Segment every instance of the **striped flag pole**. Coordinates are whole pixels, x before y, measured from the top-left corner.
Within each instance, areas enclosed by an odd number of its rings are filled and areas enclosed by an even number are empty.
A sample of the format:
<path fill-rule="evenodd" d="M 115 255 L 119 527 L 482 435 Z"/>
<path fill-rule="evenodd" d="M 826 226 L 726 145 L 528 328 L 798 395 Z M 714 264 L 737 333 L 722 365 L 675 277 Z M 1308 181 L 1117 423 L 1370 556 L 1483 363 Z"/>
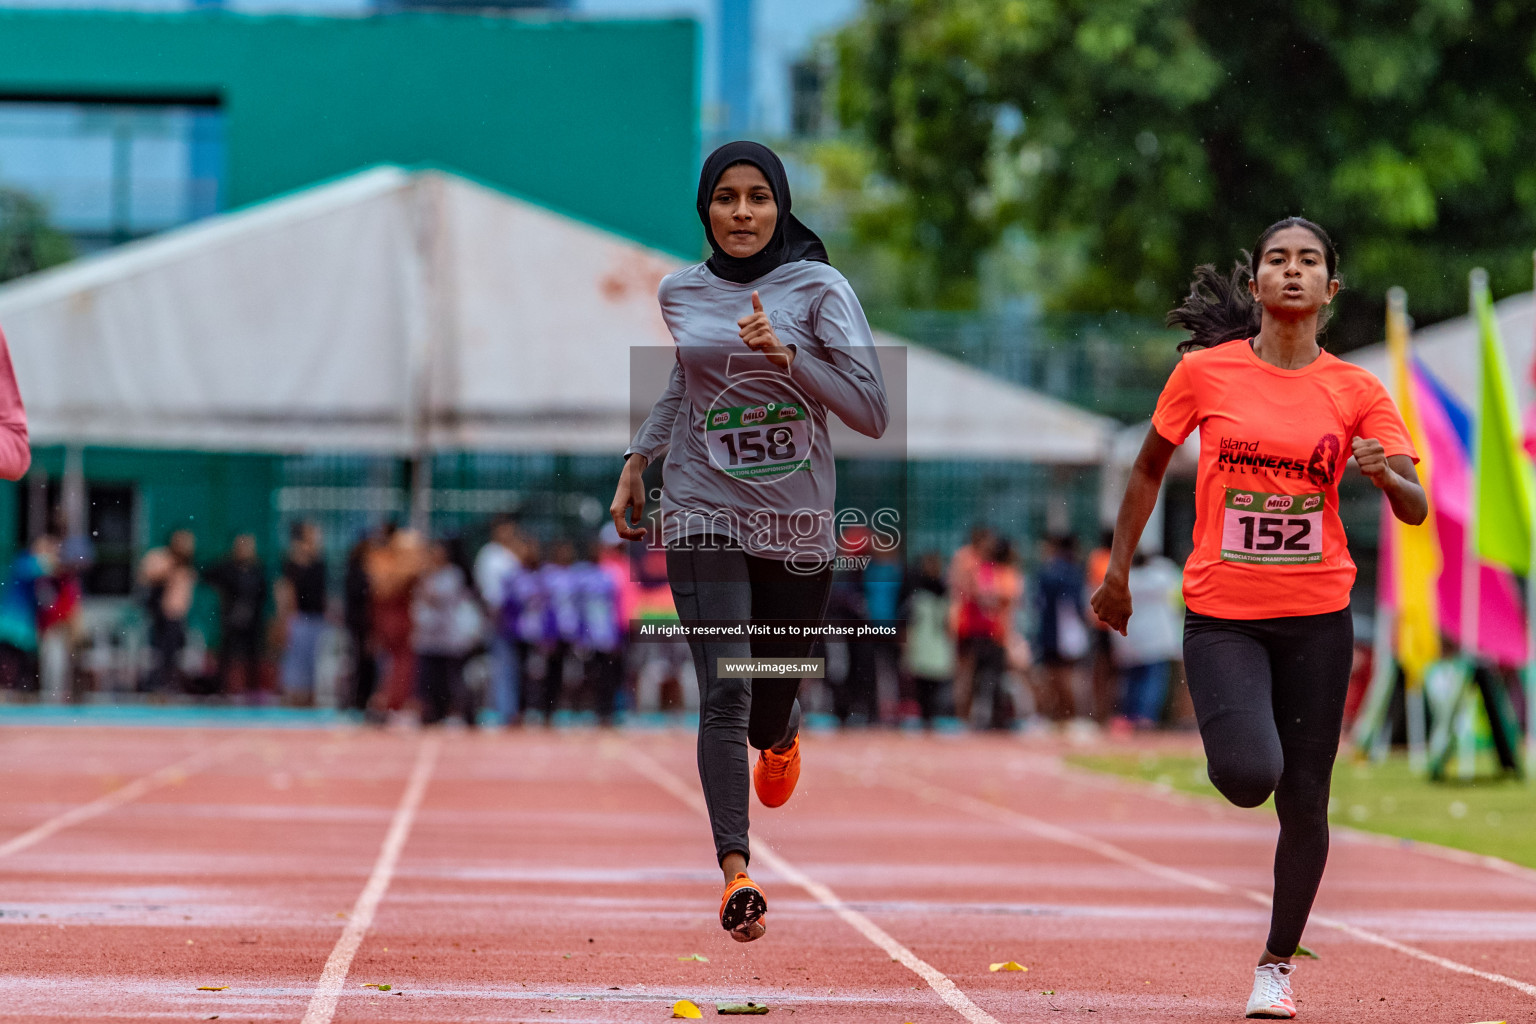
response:
<path fill-rule="evenodd" d="M 1463 573 L 1461 599 L 1461 652 L 1468 665 L 1469 677 L 1475 670 L 1479 653 L 1480 567 L 1476 540 L 1478 511 L 1477 506 L 1478 492 L 1476 466 L 1476 454 L 1479 449 L 1478 435 L 1482 432 L 1481 383 L 1470 395 L 1469 410 L 1473 433 L 1472 454 L 1474 471 L 1468 474 L 1469 489 L 1464 543 Z M 1477 315 L 1477 299 L 1480 291 L 1487 288 L 1487 273 L 1479 267 L 1471 272 L 1469 306 L 1475 324 Z M 1471 379 L 1480 382 L 1482 352 L 1480 342 L 1474 349 L 1472 357 L 1476 362 Z"/>

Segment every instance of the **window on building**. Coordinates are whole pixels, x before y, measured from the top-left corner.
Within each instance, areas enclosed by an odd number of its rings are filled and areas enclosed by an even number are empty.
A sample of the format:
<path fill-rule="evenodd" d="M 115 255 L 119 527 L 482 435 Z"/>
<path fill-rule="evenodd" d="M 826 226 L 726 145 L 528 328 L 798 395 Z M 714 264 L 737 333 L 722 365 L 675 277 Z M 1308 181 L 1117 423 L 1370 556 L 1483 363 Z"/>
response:
<path fill-rule="evenodd" d="M 122 596 L 131 594 L 134 584 L 137 495 L 133 484 L 86 481 L 85 527 L 90 541 L 88 566 L 82 578 L 84 593 L 97 596 Z M 19 483 L 16 546 L 19 551 L 29 545 L 32 539 L 50 528 L 57 534 L 65 533 L 61 478 L 30 476 Z"/>
<path fill-rule="evenodd" d="M 826 115 L 828 72 L 818 54 L 792 64 L 790 69 L 791 87 L 791 130 L 794 136 L 802 138 L 813 138 L 823 136 L 829 129 L 829 119 Z"/>
<path fill-rule="evenodd" d="M 135 583 L 136 495 L 133 485 L 90 483 L 87 488 L 87 525 L 94 547 L 94 559 L 84 581 L 85 593 L 97 595 L 128 595 Z"/>
<path fill-rule="evenodd" d="M 225 173 L 224 114 L 215 102 L 110 102 L 87 99 L 34 99 L 0 98 L 0 186 L 17 189 L 43 202 L 53 226 L 71 236 L 78 252 L 89 252 L 208 216 L 221 208 Z"/>

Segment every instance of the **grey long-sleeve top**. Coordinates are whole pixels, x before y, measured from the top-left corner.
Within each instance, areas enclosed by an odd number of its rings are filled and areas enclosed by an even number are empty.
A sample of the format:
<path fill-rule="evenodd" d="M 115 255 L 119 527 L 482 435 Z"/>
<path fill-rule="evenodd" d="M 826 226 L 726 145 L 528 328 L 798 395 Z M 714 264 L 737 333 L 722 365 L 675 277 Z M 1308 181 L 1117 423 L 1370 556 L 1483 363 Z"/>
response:
<path fill-rule="evenodd" d="M 831 557 L 836 549 L 832 520 L 837 480 L 826 420 L 829 410 L 858 432 L 880 438 L 888 421 L 887 401 L 870 327 L 846 278 L 825 263 L 802 261 L 786 264 L 748 285 L 724 281 L 699 263 L 664 278 L 658 292 L 662 313 L 675 341 L 677 361 L 667 387 L 624 454 L 639 453 L 651 461 L 668 451 L 661 506 L 664 543 L 707 532 L 739 544 L 751 553 L 783 559 L 796 555 Z M 781 342 L 796 351 L 788 372 L 748 348 L 741 340 L 737 320 L 750 314 L 755 289 Z"/>

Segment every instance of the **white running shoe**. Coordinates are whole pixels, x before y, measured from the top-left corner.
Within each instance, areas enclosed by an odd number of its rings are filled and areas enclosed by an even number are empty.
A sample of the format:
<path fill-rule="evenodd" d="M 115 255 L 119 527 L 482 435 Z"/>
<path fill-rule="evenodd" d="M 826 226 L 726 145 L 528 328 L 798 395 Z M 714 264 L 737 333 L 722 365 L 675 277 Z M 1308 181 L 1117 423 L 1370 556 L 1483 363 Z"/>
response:
<path fill-rule="evenodd" d="M 1247 1004 L 1246 1014 L 1247 1018 L 1278 1019 L 1290 1019 L 1297 1016 L 1289 977 L 1296 967 L 1288 962 L 1256 966 L 1253 990 Z"/>

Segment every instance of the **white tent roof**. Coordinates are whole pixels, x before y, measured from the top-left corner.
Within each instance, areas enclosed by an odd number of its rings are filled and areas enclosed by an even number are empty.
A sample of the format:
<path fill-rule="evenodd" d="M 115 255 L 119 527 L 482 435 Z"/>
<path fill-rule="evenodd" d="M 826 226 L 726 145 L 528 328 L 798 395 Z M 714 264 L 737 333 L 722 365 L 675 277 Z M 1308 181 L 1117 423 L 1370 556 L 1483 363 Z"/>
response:
<path fill-rule="evenodd" d="M 565 452 L 619 452 L 631 436 L 631 353 L 634 348 L 672 345 L 655 303 L 656 284 L 679 260 L 449 174 L 381 167 L 0 286 L 0 325 L 7 334 L 35 442 L 280 451 L 470 449 Z M 906 347 L 906 456 L 1094 464 L 1105 453 L 1113 423 L 919 348 Z M 903 455 L 843 429 L 837 443 L 848 454 Z M 888 381 L 893 391 L 903 372 L 890 357 Z M 905 345 L 882 335 L 881 345 Z"/>
<path fill-rule="evenodd" d="M 1477 325 L 1470 316 L 1463 316 L 1418 329 L 1413 333 L 1413 351 L 1463 405 L 1473 406 L 1477 400 Z M 1530 292 L 1505 298 L 1494 306 L 1508 364 L 1512 370 L 1519 408 L 1524 408 L 1536 400 L 1536 387 L 1532 384 L 1530 371 L 1536 346 L 1536 300 Z M 1389 380 L 1385 344 L 1377 344 L 1348 353 L 1345 358 L 1368 369 L 1385 382 Z"/>

